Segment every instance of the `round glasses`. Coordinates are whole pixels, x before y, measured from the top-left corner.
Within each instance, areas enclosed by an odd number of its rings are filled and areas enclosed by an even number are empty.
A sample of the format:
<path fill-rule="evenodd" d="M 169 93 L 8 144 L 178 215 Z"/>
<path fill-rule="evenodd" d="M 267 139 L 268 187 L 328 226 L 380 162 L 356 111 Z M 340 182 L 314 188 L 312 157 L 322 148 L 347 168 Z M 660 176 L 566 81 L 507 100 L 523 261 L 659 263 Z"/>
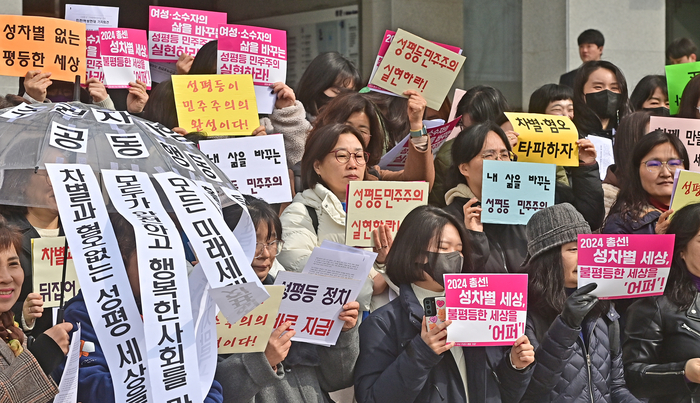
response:
<path fill-rule="evenodd" d="M 263 249 L 266 248 L 270 255 L 274 256 L 278 256 L 282 249 L 284 241 L 280 240 L 274 240 L 268 243 L 262 242 L 256 242 L 255 257 L 256 258 L 262 257 Z"/>
<path fill-rule="evenodd" d="M 657 174 L 661 171 L 664 164 L 670 173 L 674 173 L 678 169 L 683 169 L 683 159 L 671 159 L 664 162 L 657 160 L 650 160 L 642 162 L 646 167 L 649 172 Z"/>
<path fill-rule="evenodd" d="M 362 152 L 352 153 L 346 150 L 335 150 L 328 153 L 330 154 L 334 154 L 337 161 L 342 164 L 347 164 L 351 158 L 354 158 L 357 165 L 360 166 L 364 166 L 369 159 L 369 152 Z"/>
<path fill-rule="evenodd" d="M 500 152 L 492 151 L 487 151 L 481 155 L 482 159 L 487 160 L 493 160 L 510 161 L 514 158 L 514 154 L 510 151 L 504 151 Z"/>

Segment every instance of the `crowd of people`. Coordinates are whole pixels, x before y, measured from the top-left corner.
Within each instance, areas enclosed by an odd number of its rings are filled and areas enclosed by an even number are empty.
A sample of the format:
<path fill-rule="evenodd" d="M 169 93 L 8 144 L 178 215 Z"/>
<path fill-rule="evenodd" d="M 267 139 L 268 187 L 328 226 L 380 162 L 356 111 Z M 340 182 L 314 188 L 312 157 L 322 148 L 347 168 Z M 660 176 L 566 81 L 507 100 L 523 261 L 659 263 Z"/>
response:
<path fill-rule="evenodd" d="M 583 65 L 532 92 L 527 112 L 571 117 L 578 131 L 579 166 L 556 168 L 555 204 L 534 214 L 527 225 L 481 223 L 483 161 L 514 161 L 519 135 L 503 113 L 514 111 L 500 90 L 483 84 L 468 89 L 456 107 L 460 133 L 442 145 L 435 155 L 423 121 L 448 118 L 449 100 L 438 110 L 430 109 L 419 91 L 407 90 L 402 97 L 367 91 L 357 67 L 338 53 L 322 53 L 310 64 L 294 89 L 280 82 L 269 89 L 277 95 L 274 112 L 261 118 L 253 136 L 282 133 L 294 201 L 272 205 L 249 195 L 245 199 L 257 236 L 252 267 L 262 284 L 274 284 L 279 271 L 302 271 L 313 250 L 325 240 L 345 244 L 347 186 L 350 181 L 427 181 L 430 191 L 429 203 L 407 214 L 394 238 L 384 225 L 372 232 L 377 258 L 357 300 L 345 304 L 339 317 L 344 326 L 334 346 L 322 346 L 295 341 L 290 321 L 273 329 L 264 352 L 221 355 L 206 402 L 332 402 L 349 387 L 356 402 L 700 402 L 700 205 L 692 204 L 674 213 L 670 208 L 675 172 L 692 164 L 682 141 L 676 135 L 649 128 L 650 116 L 670 116 L 666 77 L 648 74 L 630 92 L 623 72 L 613 63 L 602 59 L 605 37 L 597 30 L 587 30 L 577 38 Z M 6 172 L 25 187 L 20 189 L 30 206 L 0 206 L 0 338 L 0 389 L 2 402 L 44 402 L 52 400 L 64 367 L 70 337 L 80 321 L 83 344 L 92 350 L 80 358 L 78 402 L 114 402 L 112 378 L 89 317 L 81 294 L 67 302 L 65 322 L 54 324 L 32 284 L 31 239 L 64 235 L 46 170 Z M 528 307 L 526 331 L 509 347 L 459 347 L 445 341 L 452 321 L 427 329 L 423 301 L 445 295 L 444 273 L 528 273 Z M 578 234 L 676 234 L 669 280 L 663 296 L 605 301 L 591 295 L 597 284 L 577 288 Z M 195 142 L 206 139 L 206 133 L 189 133 L 178 127 L 172 83 L 166 79 L 148 93 L 143 82 L 131 82 L 124 108 L 130 113 L 158 122 Z M 23 78 L 19 95 L 8 95 L 0 101 L 0 107 L 31 103 L 67 101 L 65 84 L 51 81 L 49 72 L 31 71 Z M 139 294 L 135 235 L 129 223 L 115 213 L 111 218 L 136 300 Z M 194 58 L 184 54 L 177 63 L 178 74 L 216 74 L 217 41 L 205 44 Z M 694 77 L 684 89 L 677 117 L 700 119 L 700 76 Z M 381 169 L 378 160 L 410 133 L 405 169 L 398 171 Z M 685 37 L 671 43 L 666 54 L 670 63 L 695 62 L 697 48 Z M 591 135 L 613 139 L 614 163 L 601 175 Z M 115 108 L 108 92 L 98 80 L 88 80 L 82 98 L 104 108 Z M 237 206 L 223 208 L 223 217 L 232 230 L 242 215 Z"/>

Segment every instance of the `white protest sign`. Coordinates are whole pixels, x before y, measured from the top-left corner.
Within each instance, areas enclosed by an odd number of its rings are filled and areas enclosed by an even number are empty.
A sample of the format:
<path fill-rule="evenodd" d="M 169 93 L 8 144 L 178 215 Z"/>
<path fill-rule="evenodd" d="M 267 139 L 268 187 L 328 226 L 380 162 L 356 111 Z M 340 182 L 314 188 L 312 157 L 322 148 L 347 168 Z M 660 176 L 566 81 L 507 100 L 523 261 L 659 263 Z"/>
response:
<path fill-rule="evenodd" d="M 54 398 L 53 403 L 76 403 L 77 401 L 78 384 L 79 376 L 79 362 L 81 346 L 81 324 L 77 323 L 77 330 L 73 333 L 68 352 L 65 366 L 59 385 L 59 392 Z"/>
<path fill-rule="evenodd" d="M 556 166 L 552 164 L 531 163 L 488 160 L 483 160 L 482 205 L 481 221 L 485 223 L 508 224 L 517 224 L 526 225 L 532 215 L 536 212 L 554 204 L 554 195 L 556 179 Z"/>
<path fill-rule="evenodd" d="M 52 184 L 58 208 L 77 272 L 88 312 L 98 340 L 102 348 L 113 381 L 115 401 L 124 402 L 140 396 L 147 401 L 152 401 L 148 367 L 145 359 L 146 351 L 143 323 L 133 295 L 115 235 L 107 211 L 98 181 L 90 166 L 82 164 L 45 164 Z"/>
<path fill-rule="evenodd" d="M 620 234 L 608 235 L 580 234 L 578 238 L 578 288 L 591 283 L 597 283 L 597 288 L 590 293 L 601 299 L 609 299 L 643 297 L 663 294 L 669 273 L 673 254 L 675 235 L 671 234 L 637 235 Z"/>
<path fill-rule="evenodd" d="M 49 138 L 49 144 L 54 147 L 67 151 L 79 153 L 86 153 L 87 151 L 88 129 L 71 126 L 53 121 L 51 124 L 51 128 Z"/>
<path fill-rule="evenodd" d="M 118 28 L 119 11 L 119 7 L 97 6 L 74 4 L 65 4 L 65 20 L 80 22 L 86 24 L 86 31 L 97 31 L 100 27 L 109 28 Z"/>
<path fill-rule="evenodd" d="M 275 285 L 285 285 L 285 290 L 277 319 L 273 328 L 277 327 L 287 321 L 291 322 L 290 330 L 296 330 L 296 334 L 291 340 L 328 346 L 336 343 L 344 322 L 338 319 L 338 317 L 346 303 L 356 300 L 364 281 L 345 279 L 284 271 L 280 271 L 275 281 Z"/>
<path fill-rule="evenodd" d="M 383 156 L 379 162 L 379 166 L 384 169 L 395 171 L 403 170 L 407 161 L 409 150 L 410 133 Z M 427 128 L 427 132 L 430 139 L 432 152 L 434 156 L 460 121 L 461 115 L 458 119 L 454 119 L 448 123 L 444 123 L 435 127 Z"/>
<path fill-rule="evenodd" d="M 264 136 L 208 140 L 201 141 L 199 145 L 202 152 L 227 175 L 242 194 L 246 194 L 261 198 L 269 203 L 290 202 L 292 197 L 286 160 L 283 135 L 268 135 Z"/>
<path fill-rule="evenodd" d="M 154 175 L 170 202 L 203 268 L 211 288 L 210 293 L 225 316 L 231 320 L 237 321 L 269 297 L 251 266 L 240 245 L 213 204 L 208 201 L 203 189 L 189 179 L 180 176 L 172 172 L 167 172 Z"/>
<path fill-rule="evenodd" d="M 151 379 L 160 379 L 152 387 L 153 393 L 167 401 L 202 401 L 198 383 L 187 380 L 199 379 L 197 351 L 189 292 L 184 248 L 177 228 L 165 210 L 147 173 L 124 170 L 102 170 L 102 177 L 113 206 L 133 227 L 137 243 L 137 253 L 142 310 L 144 319 L 145 337 Z"/>
<path fill-rule="evenodd" d="M 527 309 L 527 294 L 528 278 L 527 274 L 485 274 L 444 274 L 445 284 L 446 314 L 442 319 L 452 320 L 447 335 L 447 342 L 455 342 L 457 346 L 498 346 L 511 345 L 521 336 L 525 333 Z"/>
<path fill-rule="evenodd" d="M 613 141 L 608 138 L 592 135 L 585 137 L 592 142 L 596 150 L 596 161 L 599 166 L 599 171 L 601 180 L 604 180 L 609 166 L 615 163 L 614 158 L 613 145 Z"/>

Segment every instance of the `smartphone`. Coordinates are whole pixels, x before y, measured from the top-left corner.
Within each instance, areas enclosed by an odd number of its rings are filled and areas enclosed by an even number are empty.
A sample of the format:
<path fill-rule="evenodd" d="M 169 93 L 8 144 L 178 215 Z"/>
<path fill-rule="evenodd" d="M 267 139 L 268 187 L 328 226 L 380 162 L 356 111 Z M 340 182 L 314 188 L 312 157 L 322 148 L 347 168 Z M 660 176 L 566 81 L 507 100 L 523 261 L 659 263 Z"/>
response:
<path fill-rule="evenodd" d="M 423 300 L 426 322 L 426 327 L 427 331 L 429 331 L 445 321 L 446 319 L 446 305 L 444 297 L 430 297 Z"/>

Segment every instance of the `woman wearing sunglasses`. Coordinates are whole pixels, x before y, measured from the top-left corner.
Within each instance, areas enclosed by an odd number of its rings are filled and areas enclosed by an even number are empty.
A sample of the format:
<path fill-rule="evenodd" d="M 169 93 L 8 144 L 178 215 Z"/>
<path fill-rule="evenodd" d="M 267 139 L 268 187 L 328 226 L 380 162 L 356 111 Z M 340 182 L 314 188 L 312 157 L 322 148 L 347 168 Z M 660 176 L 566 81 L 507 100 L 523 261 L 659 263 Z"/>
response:
<path fill-rule="evenodd" d="M 673 189 L 674 175 L 677 169 L 688 169 L 689 165 L 688 156 L 682 141 L 674 135 L 657 130 L 642 137 L 636 144 L 632 152 L 632 163 L 627 165 L 628 172 L 624 176 L 628 179 L 626 184 L 622 184 L 618 198 L 611 208 L 601 233 L 610 234 L 647 234 L 664 233 L 668 224 L 667 217 L 672 213 L 669 209 Z"/>

